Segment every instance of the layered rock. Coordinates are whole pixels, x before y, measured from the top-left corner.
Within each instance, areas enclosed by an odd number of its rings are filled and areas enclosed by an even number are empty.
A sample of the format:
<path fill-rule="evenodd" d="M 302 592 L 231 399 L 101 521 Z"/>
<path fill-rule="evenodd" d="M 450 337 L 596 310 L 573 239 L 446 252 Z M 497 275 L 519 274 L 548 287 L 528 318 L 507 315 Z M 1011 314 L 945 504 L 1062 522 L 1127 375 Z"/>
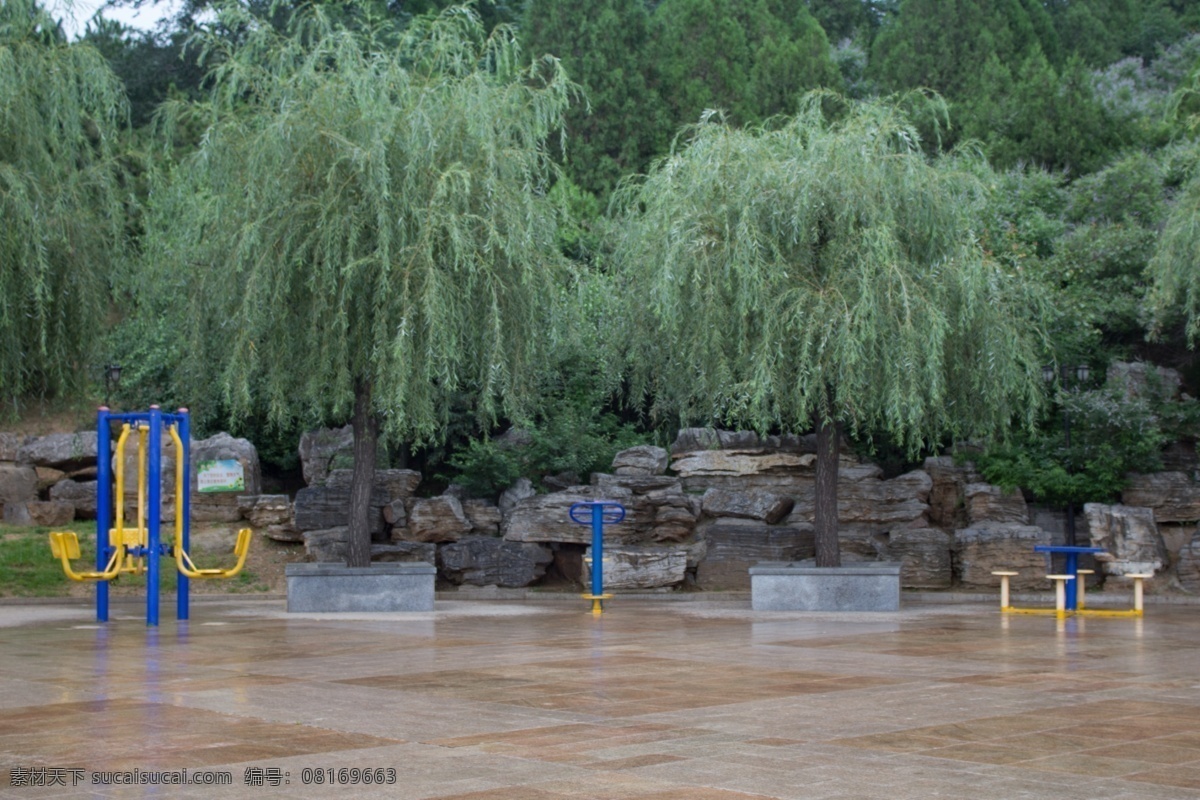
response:
<path fill-rule="evenodd" d="M 486 500 L 480 499 L 468 499 L 461 502 L 463 511 L 471 527 L 471 533 L 487 536 L 497 536 L 502 519 L 502 515 L 498 506 Z"/>
<path fill-rule="evenodd" d="M 659 447 L 644 445 L 628 449 L 617 453 L 613 460 L 612 465 L 613 472 L 618 475 L 661 475 L 666 471 L 669 460 L 668 451 Z"/>
<path fill-rule="evenodd" d="M 605 543 L 635 540 L 638 533 L 635 514 L 629 512 L 633 506 L 633 491 L 617 486 L 612 486 L 602 489 L 592 486 L 577 486 L 563 492 L 528 497 L 518 501 L 506 515 L 502 524 L 502 534 L 505 540 L 523 542 L 564 542 L 582 544 L 590 544 L 592 533 L 590 525 L 573 523 L 569 517 L 569 509 L 574 503 L 601 499 L 610 499 L 623 504 L 628 510 L 624 522 L 604 526 Z"/>
<path fill-rule="evenodd" d="M 1200 519 L 1200 486 L 1185 472 L 1164 472 L 1151 474 L 1128 474 L 1128 485 L 1122 494 L 1122 505 L 1149 508 L 1157 522 L 1192 522 Z"/>
<path fill-rule="evenodd" d="M 666 547 L 648 547 L 610 546 L 606 543 L 603 551 L 602 564 L 603 590 L 651 589 L 678 585 L 684 581 L 689 555 L 685 550 Z M 584 555 L 584 585 L 590 587 L 591 575 L 591 547 Z"/>
<path fill-rule="evenodd" d="M 1019 488 L 1005 493 L 1000 487 L 985 483 L 971 483 L 964 486 L 964 496 L 969 526 L 974 527 L 996 523 L 1007 524 L 1028 525 L 1030 521 L 1028 508 Z"/>
<path fill-rule="evenodd" d="M 993 589 L 999 585 L 999 579 L 991 574 L 994 570 L 1016 571 L 1020 574 L 1010 580 L 1014 590 L 1037 590 L 1046 588 L 1046 557 L 1033 551 L 1034 545 L 1049 544 L 1048 536 L 1040 528 L 1013 524 L 995 524 L 985 527 L 960 529 L 954 533 L 953 554 L 954 571 L 964 588 Z"/>
<path fill-rule="evenodd" d="M 332 469 L 351 467 L 353 463 L 353 427 L 348 425 L 337 429 L 322 429 L 306 432 L 301 436 L 298 449 L 302 472 L 306 485 L 322 485 Z"/>
<path fill-rule="evenodd" d="M 1088 503 L 1084 507 L 1093 546 L 1105 548 L 1110 558 L 1101 562 L 1104 572 L 1109 575 L 1123 575 L 1143 573 L 1155 573 L 1163 569 L 1167 562 L 1167 550 L 1155 522 L 1155 515 L 1150 509 L 1121 505 L 1111 505 Z"/>
<path fill-rule="evenodd" d="M 928 502 L 930 507 L 929 516 L 931 524 L 942 529 L 951 530 L 968 527 L 965 496 L 965 487 L 971 484 L 980 483 L 982 479 L 972 463 L 957 464 L 952 456 L 940 456 L 927 458 L 923 465 L 923 469 L 931 478 L 931 485 Z"/>
<path fill-rule="evenodd" d="M 740 519 L 725 519 L 702 523 L 698 531 L 706 546 L 706 552 L 696 568 L 697 581 L 703 590 L 748 590 L 750 585 L 749 567 L 761 561 L 798 561 L 814 557 L 813 529 L 810 524 L 769 525 L 763 522 Z"/>
<path fill-rule="evenodd" d="M 902 529 L 888 534 L 886 542 L 886 560 L 901 562 L 901 584 L 904 588 L 925 589 L 943 589 L 951 586 L 953 578 L 952 535 L 944 531 L 934 528 Z"/>
<path fill-rule="evenodd" d="M 484 586 L 523 587 L 542 577 L 553 558 L 550 548 L 540 544 L 515 542 L 487 536 L 467 536 L 457 541 L 438 548 L 437 559 L 440 574 L 453 583 Z"/>
<path fill-rule="evenodd" d="M 752 490 L 741 492 L 710 488 L 704 494 L 701 500 L 702 513 L 711 517 L 730 517 L 764 521 L 769 524 L 777 523 L 791 512 L 796 502 L 792 498 L 761 491 Z"/>
<path fill-rule="evenodd" d="M 434 498 L 418 499 L 413 501 L 406 528 L 397 536 L 398 531 L 393 531 L 393 538 L 421 542 L 454 542 L 472 530 L 472 525 L 467 519 L 459 500 L 453 496 L 443 495 Z"/>

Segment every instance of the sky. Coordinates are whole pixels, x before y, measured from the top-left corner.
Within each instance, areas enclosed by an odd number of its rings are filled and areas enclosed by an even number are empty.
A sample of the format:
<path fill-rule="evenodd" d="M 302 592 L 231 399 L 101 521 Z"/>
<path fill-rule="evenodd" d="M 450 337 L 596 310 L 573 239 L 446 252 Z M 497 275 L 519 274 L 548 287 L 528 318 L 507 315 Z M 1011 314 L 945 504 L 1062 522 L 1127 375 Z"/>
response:
<path fill-rule="evenodd" d="M 153 30 L 161 18 L 171 15 L 177 3 L 173 0 L 161 0 L 157 3 L 147 0 L 139 10 L 124 6 L 104 8 L 104 16 L 109 19 L 118 21 L 128 26 L 144 30 Z M 51 0 L 47 4 L 53 15 L 62 19 L 67 35 L 71 38 L 76 38 L 81 34 L 96 11 L 105 5 L 105 0 Z"/>

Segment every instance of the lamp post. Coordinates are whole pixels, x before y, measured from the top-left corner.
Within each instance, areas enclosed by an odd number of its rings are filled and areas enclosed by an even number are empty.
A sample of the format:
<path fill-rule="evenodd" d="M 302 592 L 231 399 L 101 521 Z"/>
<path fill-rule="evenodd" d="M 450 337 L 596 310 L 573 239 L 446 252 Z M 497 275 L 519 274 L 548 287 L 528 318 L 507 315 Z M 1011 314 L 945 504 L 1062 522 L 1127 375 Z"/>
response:
<path fill-rule="evenodd" d="M 122 369 L 121 365 L 115 363 L 107 365 L 103 368 L 104 385 L 105 387 L 104 406 L 108 407 L 110 403 L 110 396 L 112 391 L 118 387 Z"/>
<path fill-rule="evenodd" d="M 1060 380 L 1060 385 L 1065 390 L 1077 387 L 1087 381 L 1090 371 L 1087 364 L 1081 364 L 1074 367 L 1064 365 L 1057 371 L 1053 365 L 1042 366 L 1042 377 L 1048 385 L 1054 382 L 1056 375 Z M 1066 544 L 1071 547 L 1076 546 L 1076 533 L 1075 526 L 1074 505 L 1072 500 L 1068 500 L 1066 511 Z M 1070 458 L 1070 421 L 1067 407 L 1065 403 L 1062 408 L 1065 443 L 1068 458 Z"/>

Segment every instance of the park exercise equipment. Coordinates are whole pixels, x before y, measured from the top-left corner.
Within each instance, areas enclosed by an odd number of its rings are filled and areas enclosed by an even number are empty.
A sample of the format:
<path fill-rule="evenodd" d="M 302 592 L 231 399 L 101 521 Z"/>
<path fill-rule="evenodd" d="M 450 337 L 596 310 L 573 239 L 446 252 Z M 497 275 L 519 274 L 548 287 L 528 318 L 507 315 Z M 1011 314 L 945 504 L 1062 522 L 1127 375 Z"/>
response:
<path fill-rule="evenodd" d="M 80 558 L 78 535 L 72 531 L 52 531 L 49 536 L 52 555 L 60 560 L 68 579 L 97 583 L 96 604 L 97 621 L 108 621 L 108 582 L 126 574 L 147 576 L 147 625 L 156 626 L 159 620 L 160 557 L 173 558 L 177 572 L 177 619 L 186 620 L 189 615 L 189 579 L 222 579 L 235 577 L 244 568 L 252 533 L 247 527 L 238 531 L 235 548 L 236 564 L 229 568 L 198 568 L 190 555 L 190 422 L 186 407 L 173 414 L 151 405 L 149 412 L 113 413 L 106 407 L 99 408 L 97 426 L 97 468 L 96 570 L 73 569 L 70 560 Z M 170 544 L 161 541 L 162 445 L 164 431 L 172 443 L 175 462 L 174 501 L 174 536 Z M 125 501 L 125 450 L 127 441 L 135 432 L 137 437 L 137 511 L 133 525 L 126 526 Z M 112 424 L 122 424 L 116 443 L 116 466 L 113 470 Z"/>
<path fill-rule="evenodd" d="M 1054 553 L 1067 553 L 1067 563 L 1063 574 L 1047 574 L 1046 578 L 1055 582 L 1056 603 L 1054 608 L 1016 607 L 1011 604 L 1010 578 L 1017 576 L 1019 572 L 1006 570 L 993 571 L 991 574 L 1000 578 L 1000 609 L 1002 613 L 1034 615 L 1054 615 L 1061 619 L 1071 615 L 1102 617 L 1144 617 L 1144 602 L 1143 581 L 1153 574 L 1134 574 L 1119 576 L 1134 579 L 1133 609 L 1086 608 L 1086 596 L 1084 583 L 1087 575 L 1095 574 L 1093 570 L 1077 569 L 1077 556 L 1082 553 L 1104 553 L 1103 548 L 1091 548 L 1071 546 L 1038 546 L 1034 548 L 1035 552 Z M 1068 586 L 1074 580 L 1074 591 Z"/>
<path fill-rule="evenodd" d="M 597 617 L 603 613 L 603 600 L 611 598 L 613 595 L 603 593 L 603 525 L 620 523 L 625 517 L 625 508 L 621 503 L 611 500 L 597 500 L 574 503 L 569 507 L 569 518 L 577 524 L 590 525 L 592 530 L 591 567 L 591 592 L 581 597 L 592 601 L 592 614 Z"/>

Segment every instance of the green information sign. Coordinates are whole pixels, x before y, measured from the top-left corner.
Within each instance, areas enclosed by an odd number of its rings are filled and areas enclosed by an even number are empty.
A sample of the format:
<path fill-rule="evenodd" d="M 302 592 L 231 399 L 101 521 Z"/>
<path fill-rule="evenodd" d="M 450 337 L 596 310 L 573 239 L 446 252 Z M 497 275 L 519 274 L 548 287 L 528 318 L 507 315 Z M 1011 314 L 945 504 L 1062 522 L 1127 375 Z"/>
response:
<path fill-rule="evenodd" d="M 245 492 L 244 470 L 240 462 L 234 459 L 224 460 L 202 461 L 198 462 L 197 481 L 198 491 L 202 493 L 231 492 Z"/>

